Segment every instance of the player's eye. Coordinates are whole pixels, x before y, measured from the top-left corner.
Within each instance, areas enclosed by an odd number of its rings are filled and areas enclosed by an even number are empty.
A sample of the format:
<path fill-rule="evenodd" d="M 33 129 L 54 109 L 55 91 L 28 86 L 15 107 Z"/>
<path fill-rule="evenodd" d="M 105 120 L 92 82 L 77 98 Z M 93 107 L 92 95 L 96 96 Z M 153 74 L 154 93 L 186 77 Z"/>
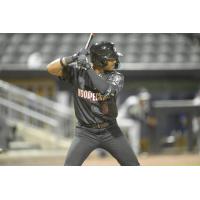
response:
<path fill-rule="evenodd" d="M 113 62 L 117 60 L 113 58 L 108 58 L 110 59 L 106 59 L 110 62 Z"/>

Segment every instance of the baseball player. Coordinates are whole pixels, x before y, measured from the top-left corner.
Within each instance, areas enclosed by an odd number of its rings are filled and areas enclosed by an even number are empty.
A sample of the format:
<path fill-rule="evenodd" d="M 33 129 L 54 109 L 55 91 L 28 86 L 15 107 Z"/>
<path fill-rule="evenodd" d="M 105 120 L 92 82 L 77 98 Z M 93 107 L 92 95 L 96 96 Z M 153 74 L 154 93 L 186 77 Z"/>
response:
<path fill-rule="evenodd" d="M 127 132 L 130 143 L 130 144 L 136 155 L 138 155 L 141 151 L 140 147 L 141 139 L 142 135 L 150 132 L 150 128 L 154 127 L 156 122 L 152 121 L 155 119 L 150 115 L 151 113 L 151 107 L 150 102 L 151 96 L 149 92 L 145 89 L 144 88 L 137 94 L 139 95 L 132 95 L 128 97 L 120 107 L 119 110 L 119 115 L 118 117 L 119 121 L 119 125 L 121 125 L 128 128 Z"/>
<path fill-rule="evenodd" d="M 59 58 L 48 64 L 47 68 L 49 73 L 57 76 L 64 80 L 68 80 L 73 86 L 73 93 L 75 113 L 78 120 L 74 137 L 64 164 L 66 166 L 80 166 L 85 160 L 91 152 L 97 148 L 101 148 L 106 150 L 115 158 L 116 158 L 120 165 L 127 166 L 133 166 L 140 165 L 133 151 L 124 135 L 121 131 L 117 123 L 116 118 L 118 114 L 116 103 L 116 99 L 118 94 L 123 87 L 124 81 L 124 76 L 116 70 L 119 64 L 119 57 L 121 54 L 117 52 L 114 44 L 110 42 L 101 42 L 91 45 L 90 50 L 90 56 L 91 62 L 89 62 L 87 57 L 88 53 L 85 49 L 80 51 L 72 56 Z"/>

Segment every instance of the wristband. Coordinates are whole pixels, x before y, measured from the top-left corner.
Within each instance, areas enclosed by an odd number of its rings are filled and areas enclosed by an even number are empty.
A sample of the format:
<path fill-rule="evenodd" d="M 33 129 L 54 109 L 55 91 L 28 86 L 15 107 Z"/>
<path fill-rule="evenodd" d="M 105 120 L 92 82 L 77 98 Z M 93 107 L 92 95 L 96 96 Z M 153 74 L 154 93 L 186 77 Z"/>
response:
<path fill-rule="evenodd" d="M 62 67 L 66 67 L 67 66 L 63 63 L 63 59 L 65 57 L 63 57 L 61 58 L 60 59 L 60 63 Z"/>

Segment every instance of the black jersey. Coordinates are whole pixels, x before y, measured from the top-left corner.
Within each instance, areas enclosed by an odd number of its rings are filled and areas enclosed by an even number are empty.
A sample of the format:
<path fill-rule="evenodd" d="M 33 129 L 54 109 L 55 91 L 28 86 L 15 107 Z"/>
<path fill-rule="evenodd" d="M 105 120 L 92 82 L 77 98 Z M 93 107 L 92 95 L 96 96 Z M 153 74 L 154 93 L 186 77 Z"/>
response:
<path fill-rule="evenodd" d="M 115 120 L 118 114 L 116 103 L 116 99 L 117 95 L 123 87 L 124 81 L 124 76 L 120 73 L 116 71 L 109 72 L 105 72 L 98 75 L 104 80 L 114 86 L 115 86 L 115 94 L 109 95 L 104 95 L 99 92 L 96 88 L 94 88 L 93 84 L 89 76 L 87 71 L 79 68 L 76 64 L 70 64 L 69 66 L 63 69 L 63 74 L 64 74 L 63 78 L 68 80 L 73 86 L 74 107 L 76 116 L 78 120 L 81 124 L 93 124 L 106 122 Z"/>

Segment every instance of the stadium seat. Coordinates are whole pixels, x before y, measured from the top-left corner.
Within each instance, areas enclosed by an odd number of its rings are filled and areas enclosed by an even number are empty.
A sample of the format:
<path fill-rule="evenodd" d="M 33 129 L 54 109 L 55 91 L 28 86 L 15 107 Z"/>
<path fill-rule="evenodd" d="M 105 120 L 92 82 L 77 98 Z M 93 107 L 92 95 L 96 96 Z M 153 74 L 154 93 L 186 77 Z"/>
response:
<path fill-rule="evenodd" d="M 168 54 L 171 53 L 173 48 L 172 49 L 172 44 L 171 46 L 168 42 L 167 44 L 160 44 L 157 48 L 157 53 L 162 54 L 166 54 L 164 53 Z"/>
<path fill-rule="evenodd" d="M 41 47 L 40 52 L 46 54 L 50 54 L 56 50 L 54 49 L 56 49 L 54 45 L 50 43 L 47 43 L 45 44 Z"/>
<path fill-rule="evenodd" d="M 171 35 L 169 34 L 157 34 L 156 37 L 156 42 L 159 44 L 168 44 L 172 43 Z"/>
<path fill-rule="evenodd" d="M 77 37 L 77 35 L 75 34 L 65 34 L 61 35 L 61 37 L 59 39 L 59 41 L 63 44 L 70 44 L 75 42 Z"/>
<path fill-rule="evenodd" d="M 189 57 L 189 62 L 194 63 L 200 63 L 200 54 L 190 54 Z"/>
<path fill-rule="evenodd" d="M 36 44 L 44 42 L 43 41 L 44 36 L 45 38 L 45 34 L 30 34 L 28 38 L 27 39 L 27 43 L 30 44 Z"/>
<path fill-rule="evenodd" d="M 13 34 L 13 35 L 10 40 L 9 42 L 14 45 L 15 44 L 19 44 L 24 42 L 26 38 L 26 34 Z"/>
<path fill-rule="evenodd" d="M 2 56 L 1 61 L 2 64 L 11 64 L 15 63 L 13 59 L 13 54 L 6 54 Z"/>
<path fill-rule="evenodd" d="M 173 59 L 172 61 L 176 63 L 182 63 L 187 62 L 188 58 L 187 60 L 187 54 L 180 53 L 178 54 L 174 54 Z"/>
<path fill-rule="evenodd" d="M 56 57 L 52 57 L 48 54 L 46 54 L 42 56 L 43 62 L 45 64 L 46 64 L 52 61 L 52 60 L 56 59 Z"/>
<path fill-rule="evenodd" d="M 110 36 L 109 40 L 117 45 L 121 46 L 119 45 L 124 44 L 125 38 L 126 37 L 122 34 L 114 34 Z"/>
<path fill-rule="evenodd" d="M 174 55 L 175 54 L 183 54 L 188 52 L 188 46 L 184 43 L 177 44 L 177 42 L 173 48 Z"/>
<path fill-rule="evenodd" d="M 44 43 L 55 44 L 59 38 L 58 36 L 60 35 L 56 34 L 47 34 L 44 39 Z"/>
<path fill-rule="evenodd" d="M 127 63 L 136 63 L 140 61 L 140 54 L 126 54 L 124 57 L 124 62 Z"/>
<path fill-rule="evenodd" d="M 18 47 L 18 51 L 17 52 L 22 54 L 26 53 L 30 53 L 36 50 L 36 49 L 35 45 L 25 44 L 23 44 Z"/>
<path fill-rule="evenodd" d="M 107 41 L 106 40 L 108 39 L 108 35 L 101 34 L 97 34 L 95 38 L 95 42 Z"/>
<path fill-rule="evenodd" d="M 152 44 L 152 45 L 156 43 L 156 35 L 154 34 L 144 34 L 142 38 L 142 42 L 145 44 Z"/>
<path fill-rule="evenodd" d="M 60 46 L 59 46 L 56 52 L 59 56 L 59 54 L 64 54 L 68 55 L 69 52 L 71 55 L 72 52 L 71 45 L 67 45 L 65 44 Z"/>
<path fill-rule="evenodd" d="M 90 34 L 77 34 L 77 37 L 76 42 L 80 44 L 80 46 L 85 46 L 86 42 L 88 41 L 89 35 Z"/>
<path fill-rule="evenodd" d="M 126 46 L 124 46 L 124 52 L 127 53 L 131 54 L 132 53 L 140 53 L 141 47 L 140 45 L 136 44 L 130 44 Z"/>
<path fill-rule="evenodd" d="M 137 34 L 136 33 L 132 34 L 128 34 L 126 40 L 128 41 L 126 42 L 130 44 L 141 43 L 141 38 L 142 38 L 141 34 Z"/>
<path fill-rule="evenodd" d="M 15 52 L 19 50 L 19 45 L 17 44 L 13 44 L 11 45 L 7 45 L 7 46 L 4 51 L 5 54 L 10 54 Z"/>
<path fill-rule="evenodd" d="M 171 56 L 169 55 L 171 54 L 163 53 L 158 53 L 156 57 L 156 62 L 161 63 L 165 63 L 173 61 L 172 60 Z"/>
<path fill-rule="evenodd" d="M 195 46 L 191 46 L 190 50 L 189 48 L 189 53 L 192 54 L 196 54 L 200 53 L 200 46 L 198 45 L 193 45 Z"/>
<path fill-rule="evenodd" d="M 142 34 L 136 33 L 123 33 L 125 34 L 118 33 L 114 34 L 110 33 L 100 33 L 95 35 L 93 42 L 108 41 L 115 42 L 117 50 L 124 54 L 124 57 L 120 58 L 121 62 L 173 62 L 181 63 L 186 62 L 191 62 L 198 63 L 200 53 L 199 38 L 197 37 L 195 41 L 188 35 L 186 34 L 159 34 L 146 33 Z M 89 33 L 70 33 L 48 34 L 34 33 L 24 34 L 15 33 L 11 34 L 0 34 L 0 63 L 6 63 L 15 62 L 24 63 L 27 56 L 34 52 L 39 52 L 43 54 L 46 61 L 51 60 L 56 57 L 71 55 L 83 47 L 84 47 L 88 39 Z M 15 55 L 18 58 L 15 60 Z"/>
<path fill-rule="evenodd" d="M 155 53 L 156 49 L 156 45 L 155 47 L 154 43 L 146 43 L 142 45 L 141 48 L 141 54 L 151 53 Z"/>
<path fill-rule="evenodd" d="M 1 32 L 0 37 L 0 44 L 2 44 L 6 42 L 7 40 L 7 36 L 8 38 L 7 34 L 2 34 Z"/>
<path fill-rule="evenodd" d="M 28 56 L 30 55 L 26 54 L 22 54 L 18 59 L 18 63 L 21 64 L 26 64 L 28 59 Z"/>
<path fill-rule="evenodd" d="M 154 54 L 150 53 L 145 53 L 141 55 L 140 60 L 141 63 L 150 63 L 155 62 Z"/>
<path fill-rule="evenodd" d="M 175 34 L 173 37 L 174 43 L 177 44 L 188 44 L 188 42 L 189 42 L 187 37 L 183 34 Z"/>

